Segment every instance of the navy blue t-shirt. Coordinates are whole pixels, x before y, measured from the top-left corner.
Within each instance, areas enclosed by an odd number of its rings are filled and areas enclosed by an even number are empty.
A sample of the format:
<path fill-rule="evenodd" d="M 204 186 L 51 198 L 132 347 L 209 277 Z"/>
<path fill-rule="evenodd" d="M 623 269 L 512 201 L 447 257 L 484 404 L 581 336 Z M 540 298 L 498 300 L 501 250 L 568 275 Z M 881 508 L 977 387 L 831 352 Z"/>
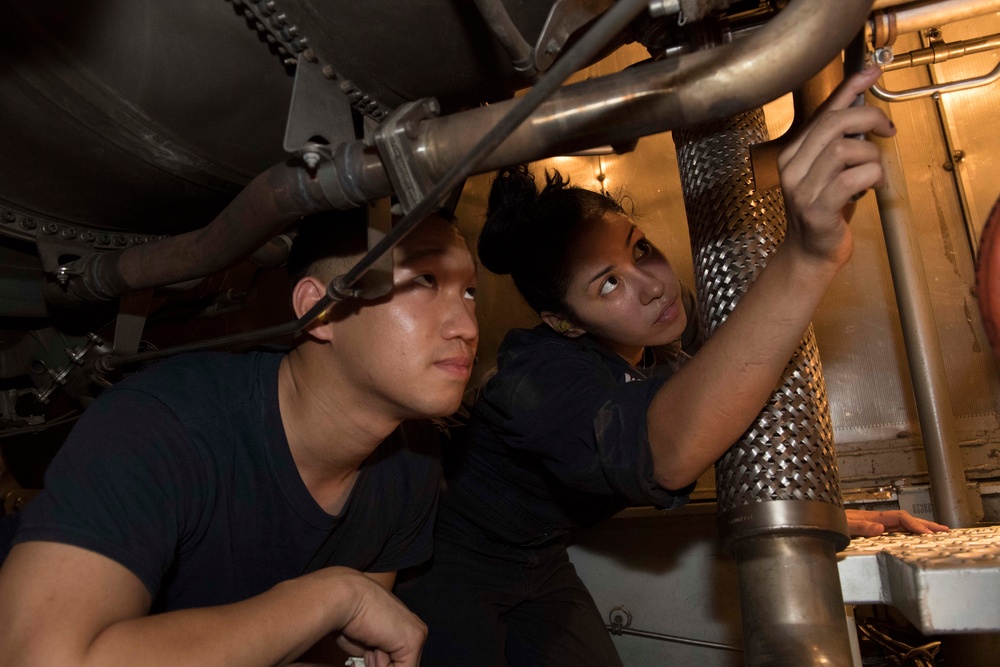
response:
<path fill-rule="evenodd" d="M 439 515 L 439 536 L 456 542 L 465 539 L 470 523 L 491 541 L 530 548 L 554 543 L 566 538 L 572 528 L 593 525 L 631 504 L 653 505 L 665 509 L 683 505 L 693 487 L 672 491 L 662 488 L 654 480 L 652 455 L 648 441 L 646 412 L 654 396 L 684 356 L 659 355 L 658 363 L 647 369 L 634 368 L 619 355 L 586 336 L 570 340 L 542 324 L 532 330 L 516 329 L 508 333 L 498 353 L 498 372 L 485 384 L 474 404 L 469 425 L 461 429 L 445 453 L 447 488 Z"/>
<path fill-rule="evenodd" d="M 327 513 L 313 500 L 292 459 L 278 408 L 278 370 L 282 354 L 259 352 L 237 355 L 218 353 L 195 354 L 169 360 L 127 379 L 102 394 L 84 414 L 46 473 L 45 488 L 23 511 L 15 543 L 37 540 L 67 543 L 95 551 L 120 563 L 138 576 L 154 597 L 154 612 L 229 603 L 249 598 L 317 566 L 339 565 L 370 572 L 394 571 L 429 559 L 432 549 L 432 523 L 441 474 L 433 428 L 424 422 L 405 423 L 364 462 L 344 508 L 337 517 Z"/>

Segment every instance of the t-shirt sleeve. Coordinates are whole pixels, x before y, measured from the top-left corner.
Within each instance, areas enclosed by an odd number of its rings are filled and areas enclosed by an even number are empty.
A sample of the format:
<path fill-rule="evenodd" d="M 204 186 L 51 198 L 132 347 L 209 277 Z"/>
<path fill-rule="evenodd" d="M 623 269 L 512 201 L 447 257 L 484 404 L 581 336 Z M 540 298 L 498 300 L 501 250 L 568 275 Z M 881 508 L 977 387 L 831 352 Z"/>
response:
<path fill-rule="evenodd" d="M 368 571 L 375 572 L 397 571 L 426 561 L 431 557 L 433 550 L 433 527 L 439 493 L 443 480 L 440 462 L 441 431 L 429 421 L 419 422 L 406 422 L 391 436 L 399 447 L 390 460 L 386 469 L 392 482 L 383 492 L 391 490 L 393 502 L 386 505 L 388 514 L 381 519 L 397 527 L 389 536 L 375 563 Z"/>
<path fill-rule="evenodd" d="M 165 573 L 179 547 L 185 520 L 199 502 L 196 495 L 184 491 L 200 485 L 183 483 L 200 474 L 182 425 L 165 405 L 143 393 L 126 390 L 110 390 L 87 409 L 46 472 L 43 491 L 24 509 L 15 543 L 40 540 L 70 544 L 102 554 L 132 571 L 155 597 Z"/>
<path fill-rule="evenodd" d="M 647 433 L 647 409 L 656 393 L 665 381 L 663 377 L 624 383 L 617 381 L 603 365 L 584 354 L 559 352 L 543 358 L 539 355 L 516 373 L 518 381 L 506 389 L 511 393 L 504 399 L 511 407 L 503 423 L 505 443 L 512 448 L 531 452 L 564 484 L 585 492 L 620 496 L 633 504 L 649 503 L 666 509 L 686 503 L 690 488 L 673 491 L 662 488 L 654 481 L 652 456 Z"/>

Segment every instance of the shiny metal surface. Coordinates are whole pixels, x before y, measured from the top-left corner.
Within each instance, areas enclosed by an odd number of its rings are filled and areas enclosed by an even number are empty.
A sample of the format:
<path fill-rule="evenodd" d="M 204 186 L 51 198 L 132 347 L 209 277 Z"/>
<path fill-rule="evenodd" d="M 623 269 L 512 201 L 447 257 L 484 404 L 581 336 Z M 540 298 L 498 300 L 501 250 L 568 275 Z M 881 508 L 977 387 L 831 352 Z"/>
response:
<path fill-rule="evenodd" d="M 969 501 L 944 361 L 929 295 L 929 290 L 919 245 L 912 231 L 912 213 L 898 145 L 895 140 L 874 136 L 870 138 L 882 149 L 885 184 L 875 190 L 897 302 L 930 477 L 936 518 L 942 523 L 956 527 L 968 527 L 975 521 Z M 873 104 L 881 108 L 891 119 L 891 109 L 884 102 L 872 100 Z"/>
<path fill-rule="evenodd" d="M 896 29 L 898 33 L 912 32 L 931 27 L 938 27 L 953 22 L 980 16 L 994 12 L 1000 11 L 1000 0 L 932 0 L 926 2 L 912 3 L 895 10 Z"/>
<path fill-rule="evenodd" d="M 890 534 L 872 538 L 857 538 L 840 554 L 839 573 L 845 602 L 852 604 L 888 604 L 899 610 L 924 634 L 963 632 L 995 632 L 1000 630 L 1000 525 L 955 529 L 950 532 L 925 535 Z"/>
<path fill-rule="evenodd" d="M 792 666 L 850 667 L 855 664 L 849 640 L 833 543 L 811 535 L 785 535 L 742 539 L 735 548 L 747 666 L 787 667 Z"/>
<path fill-rule="evenodd" d="M 657 63 L 639 66 L 609 77 L 567 86 L 547 101 L 481 164 L 483 171 L 608 144 L 613 146 L 627 143 L 641 136 L 726 117 L 763 104 L 801 85 L 834 57 L 862 26 L 871 0 L 847 0 L 837 3 L 817 3 L 795 0 L 758 31 L 738 42 Z M 480 136 L 511 108 L 512 100 L 421 123 L 419 142 L 431 180 L 438 180 L 456 160 L 460 160 L 471 138 Z M 385 195 L 385 181 L 363 188 L 373 197 Z M 354 148 L 352 158 L 362 162 L 369 159 Z M 771 66 L 780 60 L 782 68 Z"/>
<path fill-rule="evenodd" d="M 993 205 L 1000 193 L 1000 139 L 991 120 L 1000 117 L 1000 86 L 995 85 L 943 95 L 937 103 L 947 143 L 946 150 L 951 159 L 945 163 L 950 168 L 958 186 L 974 249 Z M 993 51 L 930 66 L 927 71 L 931 84 L 979 76 L 1000 65 L 1000 51 Z M 944 26 L 941 36 L 948 41 L 973 39 L 993 33 L 1000 33 L 1000 14 Z"/>
<path fill-rule="evenodd" d="M 725 319 L 784 238 L 784 202 L 779 190 L 757 191 L 753 186 L 748 160 L 749 146 L 769 139 L 760 108 L 732 120 L 713 123 L 674 133 L 695 261 L 695 271 L 701 315 L 706 332 L 712 333 Z M 749 504 L 772 500 L 815 500 L 841 506 L 825 386 L 813 331 L 809 328 L 778 389 L 752 427 L 716 466 L 721 514 Z"/>

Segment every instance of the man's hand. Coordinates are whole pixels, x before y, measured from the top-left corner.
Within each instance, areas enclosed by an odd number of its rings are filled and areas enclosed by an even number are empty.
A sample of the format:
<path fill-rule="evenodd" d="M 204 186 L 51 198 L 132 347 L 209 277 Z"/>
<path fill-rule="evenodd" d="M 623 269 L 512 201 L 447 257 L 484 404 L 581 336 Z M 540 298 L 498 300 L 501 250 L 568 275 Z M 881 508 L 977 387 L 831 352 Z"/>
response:
<path fill-rule="evenodd" d="M 913 516 L 904 510 L 879 511 L 865 510 L 846 510 L 849 533 L 854 537 L 874 537 L 887 532 L 907 532 L 917 534 L 927 534 L 950 530 L 947 526 Z"/>
<path fill-rule="evenodd" d="M 312 577 L 333 576 L 342 578 L 347 577 L 355 587 L 354 603 L 346 610 L 347 614 L 339 625 L 342 635 L 354 646 L 364 647 L 365 667 L 418 667 L 420 652 L 427 635 L 426 625 L 394 596 L 373 579 L 345 568 L 329 568 L 306 576 Z"/>

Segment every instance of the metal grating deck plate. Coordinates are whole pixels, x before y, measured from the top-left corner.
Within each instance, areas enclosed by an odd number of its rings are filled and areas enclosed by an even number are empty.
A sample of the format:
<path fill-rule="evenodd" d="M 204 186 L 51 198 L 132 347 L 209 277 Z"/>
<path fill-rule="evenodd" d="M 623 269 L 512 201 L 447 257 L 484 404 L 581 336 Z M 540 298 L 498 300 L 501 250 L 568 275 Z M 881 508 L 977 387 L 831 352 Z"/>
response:
<path fill-rule="evenodd" d="M 959 632 L 1000 632 L 1000 526 L 983 526 L 927 535 L 906 535 L 894 533 L 873 538 L 856 538 L 839 556 L 839 571 L 845 604 L 888 604 L 898 609 L 924 634 Z"/>

